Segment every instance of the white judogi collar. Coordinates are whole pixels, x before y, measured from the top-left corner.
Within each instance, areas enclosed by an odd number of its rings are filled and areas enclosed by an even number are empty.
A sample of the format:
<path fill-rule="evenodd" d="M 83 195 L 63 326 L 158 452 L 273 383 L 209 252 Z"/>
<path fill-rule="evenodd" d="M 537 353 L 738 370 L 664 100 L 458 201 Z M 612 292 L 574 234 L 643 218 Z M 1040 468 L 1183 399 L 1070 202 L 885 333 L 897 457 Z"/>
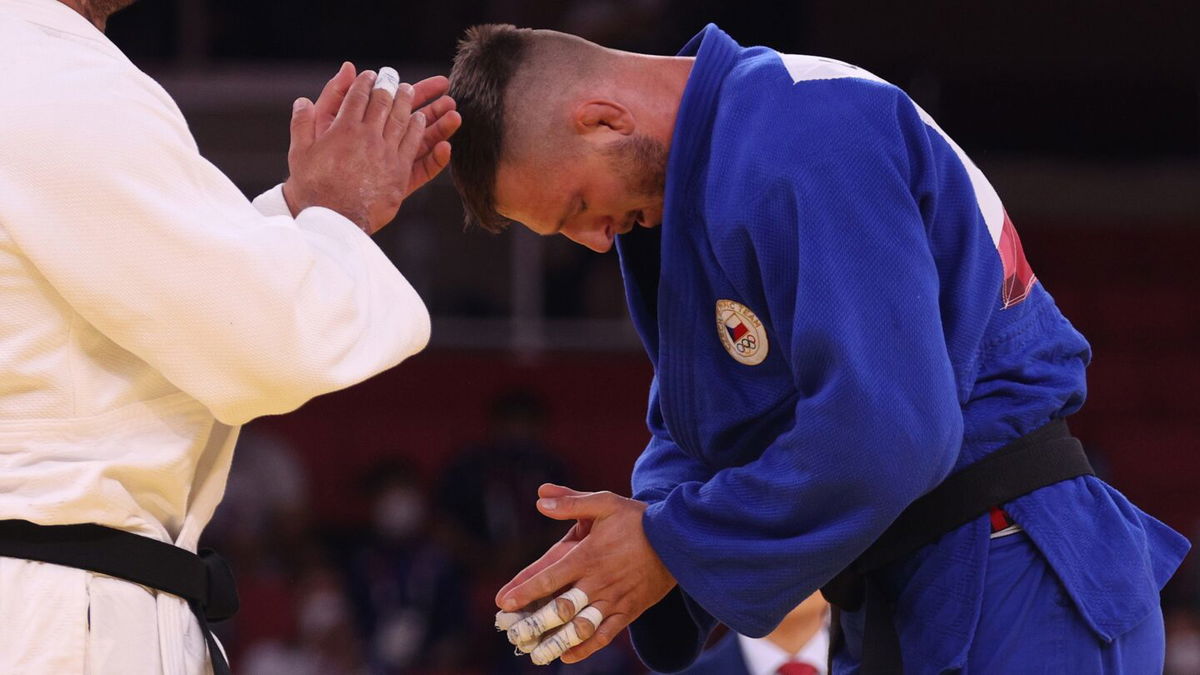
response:
<path fill-rule="evenodd" d="M 766 638 L 750 638 L 740 634 L 737 636 L 747 669 L 750 675 L 775 675 L 780 666 L 792 660 L 808 663 L 816 668 L 819 675 L 827 675 L 827 657 L 829 646 L 829 634 L 827 628 L 822 628 L 804 646 L 797 654 L 790 654 Z"/>

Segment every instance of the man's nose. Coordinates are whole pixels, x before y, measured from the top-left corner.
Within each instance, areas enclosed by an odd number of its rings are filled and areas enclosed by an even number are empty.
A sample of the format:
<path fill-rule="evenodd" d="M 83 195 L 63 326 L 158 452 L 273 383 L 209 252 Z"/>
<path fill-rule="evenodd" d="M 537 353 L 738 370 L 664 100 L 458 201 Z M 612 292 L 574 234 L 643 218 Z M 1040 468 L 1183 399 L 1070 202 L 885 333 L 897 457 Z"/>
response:
<path fill-rule="evenodd" d="M 573 241 L 594 251 L 600 253 L 605 253 L 611 249 L 613 241 L 611 236 L 608 230 L 601 226 L 594 226 L 582 231 L 567 231 L 563 234 Z"/>

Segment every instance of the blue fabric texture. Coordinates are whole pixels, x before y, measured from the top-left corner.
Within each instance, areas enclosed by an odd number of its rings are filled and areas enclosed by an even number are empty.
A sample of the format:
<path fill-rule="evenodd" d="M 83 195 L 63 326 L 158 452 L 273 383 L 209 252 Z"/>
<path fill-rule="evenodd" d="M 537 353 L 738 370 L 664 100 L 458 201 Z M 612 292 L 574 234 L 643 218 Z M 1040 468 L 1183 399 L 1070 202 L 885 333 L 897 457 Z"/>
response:
<path fill-rule="evenodd" d="M 985 558 L 980 617 L 964 663 L 955 672 L 961 675 L 986 675 L 992 673 L 1011 673 L 1057 675 L 1067 673 L 1151 675 L 1163 671 L 1165 639 L 1162 613 L 1155 608 L 1139 622 L 1110 642 L 1099 639 L 1042 555 L 1024 532 L 989 541 Z M 835 672 L 844 675 L 858 674 L 857 651 L 840 653 L 835 662 Z M 851 643 L 861 644 L 863 618 L 860 613 L 843 613 L 842 626 L 856 637 Z"/>
<path fill-rule="evenodd" d="M 631 315 L 655 368 L 647 415 L 652 439 L 634 467 L 633 496 L 650 503 L 644 518 L 646 535 L 681 587 L 630 627 L 635 647 L 647 666 L 667 673 L 692 663 L 716 621 L 752 637 L 764 636 L 793 608 L 862 553 L 908 504 L 963 467 L 1055 418 L 1067 417 L 1084 403 L 1090 346 L 1063 316 L 1039 282 L 1016 304 L 1002 302 L 1007 274 L 972 180 L 974 168 L 901 90 L 842 63 L 792 59 L 766 48 L 744 48 L 710 24 L 680 54 L 697 57 L 679 110 L 668 163 L 662 227 L 617 237 Z M 1120 493 L 1088 476 L 1045 487 L 1005 506 L 1045 557 L 1087 628 L 1108 643 L 1158 612 L 1158 592 L 1190 548 L 1184 538 L 1130 504 Z M 986 516 L 952 532 L 886 570 L 907 672 L 924 673 L 964 666 L 981 617 L 988 542 Z M 733 300 L 761 322 L 760 364 L 740 362 L 723 342 L 745 328 L 720 322 L 720 300 Z M 825 63 L 842 73 L 836 77 L 796 78 L 796 70 Z"/>

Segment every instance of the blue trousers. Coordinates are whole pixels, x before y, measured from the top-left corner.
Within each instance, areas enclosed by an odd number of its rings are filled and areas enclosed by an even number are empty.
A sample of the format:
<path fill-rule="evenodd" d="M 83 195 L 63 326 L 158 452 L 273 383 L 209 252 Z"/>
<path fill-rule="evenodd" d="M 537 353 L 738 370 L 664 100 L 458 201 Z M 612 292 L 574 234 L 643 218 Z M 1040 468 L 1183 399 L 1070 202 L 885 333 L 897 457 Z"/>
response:
<path fill-rule="evenodd" d="M 1090 630 L 1053 572 L 1026 534 L 1020 533 L 990 540 L 981 618 L 968 652 L 966 667 L 955 672 L 964 675 L 1062 675 L 1161 675 L 1164 663 L 1165 637 L 1161 611 L 1155 612 L 1140 624 L 1110 643 L 1106 643 Z M 861 616 L 842 614 L 847 640 L 861 642 Z M 853 675 L 859 669 L 844 652 L 835 665 L 835 675 Z M 855 654 L 859 651 L 854 644 L 849 650 Z"/>

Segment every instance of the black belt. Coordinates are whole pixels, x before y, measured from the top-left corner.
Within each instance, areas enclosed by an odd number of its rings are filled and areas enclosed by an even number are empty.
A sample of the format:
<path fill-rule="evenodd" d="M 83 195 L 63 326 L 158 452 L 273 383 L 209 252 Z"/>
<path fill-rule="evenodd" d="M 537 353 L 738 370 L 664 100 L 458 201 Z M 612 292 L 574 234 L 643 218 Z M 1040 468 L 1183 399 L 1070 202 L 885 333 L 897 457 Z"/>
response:
<path fill-rule="evenodd" d="M 837 611 L 855 611 L 865 607 L 865 621 L 861 675 L 895 675 L 903 672 L 899 644 L 893 620 L 893 609 L 873 573 L 982 515 L 990 509 L 1046 486 L 1075 477 L 1094 474 L 1080 442 L 1071 436 L 1065 420 L 1055 420 L 999 449 L 947 479 L 929 493 L 914 501 L 862 555 L 820 590 L 834 607 L 835 615 L 832 625 L 831 658 L 843 640 Z"/>
<path fill-rule="evenodd" d="M 199 622 L 207 644 L 215 675 L 230 675 L 230 668 L 207 622 L 229 619 L 236 613 L 239 604 L 232 573 L 226 561 L 211 550 L 203 550 L 197 555 L 176 546 L 131 533 L 94 524 L 80 524 L 44 526 L 21 520 L 0 520 L 0 556 L 38 561 L 104 574 L 153 588 L 185 599 Z"/>

